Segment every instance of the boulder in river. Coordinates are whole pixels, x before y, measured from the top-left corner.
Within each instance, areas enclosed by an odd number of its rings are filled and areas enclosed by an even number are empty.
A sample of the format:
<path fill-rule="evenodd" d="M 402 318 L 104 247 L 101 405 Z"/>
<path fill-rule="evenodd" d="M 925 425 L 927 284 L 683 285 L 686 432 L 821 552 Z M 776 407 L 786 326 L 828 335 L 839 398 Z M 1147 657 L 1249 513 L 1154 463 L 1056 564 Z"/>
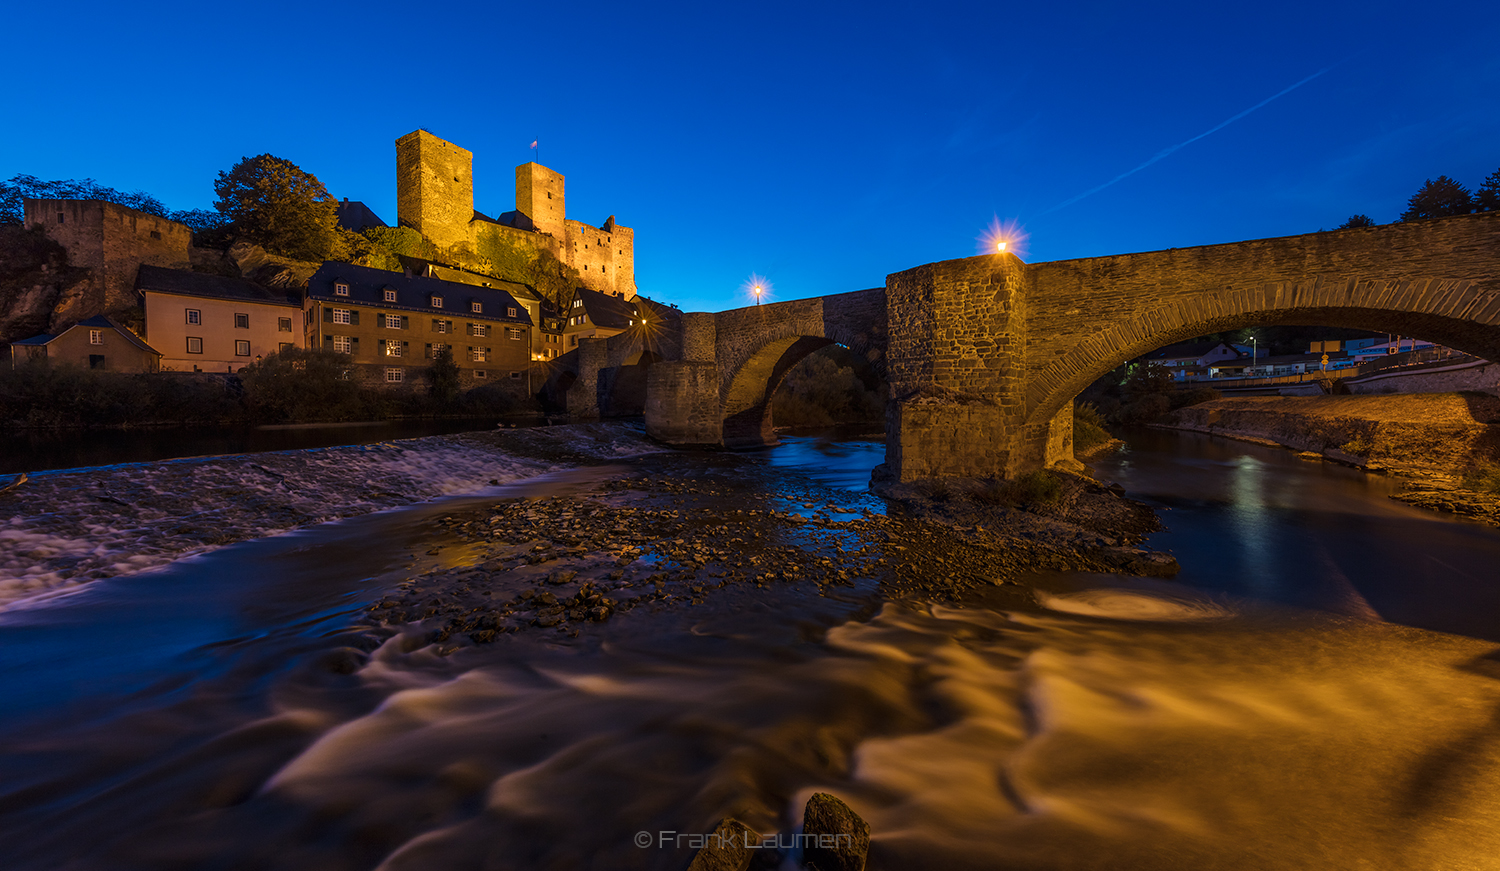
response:
<path fill-rule="evenodd" d="M 745 871 L 756 854 L 749 844 L 759 844 L 761 837 L 742 822 L 732 817 L 725 817 L 718 825 L 706 845 L 699 849 L 692 862 L 688 867 L 688 871 Z"/>
<path fill-rule="evenodd" d="M 828 793 L 815 793 L 809 800 L 804 811 L 803 832 L 805 848 L 804 853 L 804 867 L 810 871 L 863 871 L 870 842 L 869 825 L 840 799 Z"/>

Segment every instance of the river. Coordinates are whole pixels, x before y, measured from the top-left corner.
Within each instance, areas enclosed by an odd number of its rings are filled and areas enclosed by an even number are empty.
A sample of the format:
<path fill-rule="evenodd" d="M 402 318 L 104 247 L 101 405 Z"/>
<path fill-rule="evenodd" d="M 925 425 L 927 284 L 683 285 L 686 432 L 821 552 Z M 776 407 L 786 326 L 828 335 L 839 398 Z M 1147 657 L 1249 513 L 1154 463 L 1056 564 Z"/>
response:
<path fill-rule="evenodd" d="M 658 846 L 660 832 L 705 832 L 728 813 L 764 832 L 792 832 L 812 791 L 835 791 L 871 823 L 871 868 L 1379 869 L 1500 867 L 1500 609 L 1495 608 L 1500 536 L 1494 529 L 1409 508 L 1386 498 L 1391 482 L 1270 448 L 1181 433 L 1145 432 L 1094 469 L 1160 509 L 1168 526 L 1151 544 L 1175 552 L 1184 569 L 1173 582 L 1081 574 L 1035 574 L 1024 604 L 1002 609 L 894 606 L 857 587 L 843 598 L 807 598 L 788 588 L 751 589 L 730 607 L 625 614 L 578 638 L 523 637 L 445 658 L 400 638 L 382 639 L 359 622 L 363 607 L 403 578 L 450 557 L 426 552 L 433 517 L 506 497 L 581 492 L 640 465 L 684 476 L 727 464 L 770 491 L 804 478 L 809 486 L 860 491 L 882 452 L 878 443 L 795 438 L 770 451 L 736 457 L 664 455 L 569 471 L 222 548 L 153 571 L 98 581 L 44 605 L 0 613 L 0 864 L 9 869 L 282 868 L 686 868 L 692 851 Z"/>

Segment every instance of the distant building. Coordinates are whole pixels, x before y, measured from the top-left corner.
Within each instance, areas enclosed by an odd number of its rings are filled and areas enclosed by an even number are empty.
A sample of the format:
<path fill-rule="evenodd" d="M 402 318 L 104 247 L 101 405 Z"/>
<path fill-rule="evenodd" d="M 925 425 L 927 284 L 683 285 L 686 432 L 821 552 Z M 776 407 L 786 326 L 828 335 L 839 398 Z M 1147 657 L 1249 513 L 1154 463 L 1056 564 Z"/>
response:
<path fill-rule="evenodd" d="M 263 357 L 285 349 L 305 347 L 301 294 L 273 291 L 247 280 L 147 265 L 141 265 L 136 286 L 144 301 L 146 336 L 162 353 L 161 368 L 172 371 L 236 372 Z"/>
<path fill-rule="evenodd" d="M 1179 381 L 1193 380 L 1204 375 L 1208 367 L 1228 361 L 1238 360 L 1242 355 L 1236 348 L 1225 342 L 1211 342 L 1183 343 L 1162 348 L 1146 357 L 1146 362 L 1152 365 L 1162 366 L 1172 370 L 1174 379 Z"/>
<path fill-rule="evenodd" d="M 440 249 L 444 261 L 485 270 L 486 252 L 497 244 L 547 253 L 578 270 L 586 287 L 599 292 L 635 297 L 633 229 L 616 224 L 613 214 L 597 227 L 566 217 L 564 175 L 534 162 L 516 167 L 516 209 L 493 218 L 475 210 L 472 153 L 421 129 L 396 140 L 398 224 L 416 229 Z"/>
<path fill-rule="evenodd" d="M 191 228 L 168 219 L 102 200 L 50 200 L 26 199 L 23 206 L 25 226 L 41 228 L 47 236 L 67 249 L 70 266 L 89 268 L 91 280 L 79 285 L 74 296 L 57 301 L 53 322 L 54 326 L 101 312 L 115 312 L 136 307 L 137 298 L 135 288 L 140 264 L 185 269 L 190 267 Z"/>
<path fill-rule="evenodd" d="M 574 350 L 582 338 L 606 338 L 620 334 L 630 329 L 664 321 L 671 310 L 666 306 L 641 296 L 627 299 L 617 295 L 602 293 L 585 288 L 575 290 L 573 299 L 563 313 L 567 324 L 563 327 L 564 352 Z"/>
<path fill-rule="evenodd" d="M 351 356 L 355 371 L 363 381 L 408 386 L 420 381 L 436 353 L 448 347 L 459 367 L 462 386 L 469 387 L 501 380 L 518 395 L 530 395 L 531 335 L 534 325 L 525 306 L 506 290 L 326 261 L 309 281 L 303 308 L 307 347 L 326 348 Z"/>
<path fill-rule="evenodd" d="M 25 362 L 46 360 L 53 363 L 72 364 L 91 369 L 124 372 L 157 372 L 162 355 L 129 329 L 111 317 L 100 315 L 82 321 L 56 335 L 44 334 L 14 342 L 11 347 L 13 367 Z"/>
<path fill-rule="evenodd" d="M 538 361 L 552 359 L 562 354 L 562 315 L 555 305 L 530 286 L 407 255 L 395 255 L 407 274 L 484 287 L 494 287 L 505 291 L 523 304 L 536 328 L 532 336 L 531 359 Z"/>
<path fill-rule="evenodd" d="M 387 224 L 362 202 L 358 201 L 350 201 L 347 197 L 337 203 L 337 216 L 338 226 L 343 229 L 358 233 L 370 227 L 387 227 Z"/>

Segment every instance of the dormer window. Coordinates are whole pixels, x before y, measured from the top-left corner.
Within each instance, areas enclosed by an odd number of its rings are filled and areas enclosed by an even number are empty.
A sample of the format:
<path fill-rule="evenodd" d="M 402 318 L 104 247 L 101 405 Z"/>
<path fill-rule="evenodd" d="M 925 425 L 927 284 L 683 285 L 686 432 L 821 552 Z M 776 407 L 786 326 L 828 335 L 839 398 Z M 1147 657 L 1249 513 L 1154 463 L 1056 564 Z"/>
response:
<path fill-rule="evenodd" d="M 516 307 L 507 307 L 507 318 L 515 318 L 518 316 Z"/>
<path fill-rule="evenodd" d="M 581 299 L 575 299 L 573 302 L 573 307 L 576 308 L 582 307 L 583 303 Z"/>
<path fill-rule="evenodd" d="M 478 301 L 472 301 L 471 304 L 471 311 L 474 313 L 482 313 L 483 309 L 482 303 Z"/>
<path fill-rule="evenodd" d="M 334 285 L 334 289 L 335 295 L 344 296 L 349 296 L 349 284 L 342 282 L 336 282 Z"/>
<path fill-rule="evenodd" d="M 393 303 L 397 301 L 397 292 L 393 289 L 387 287 L 384 291 L 384 301 Z"/>
<path fill-rule="evenodd" d="M 435 295 L 430 297 L 431 306 L 435 308 L 441 308 L 443 305 L 443 297 Z"/>

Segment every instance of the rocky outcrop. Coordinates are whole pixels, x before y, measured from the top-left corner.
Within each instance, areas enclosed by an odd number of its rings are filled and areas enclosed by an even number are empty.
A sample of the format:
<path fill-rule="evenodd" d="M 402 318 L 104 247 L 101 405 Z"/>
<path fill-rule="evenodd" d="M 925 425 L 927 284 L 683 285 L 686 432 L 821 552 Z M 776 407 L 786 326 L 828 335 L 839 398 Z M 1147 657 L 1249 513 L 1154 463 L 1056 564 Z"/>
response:
<path fill-rule="evenodd" d="M 3 225 L 0 229 L 0 344 L 10 342 L 51 331 L 56 312 L 70 308 L 72 301 L 84 296 L 91 285 L 89 270 L 70 267 L 65 249 L 38 231 Z M 102 312 L 95 311 L 83 316 L 88 317 Z"/>
<path fill-rule="evenodd" d="M 226 253 L 239 270 L 240 276 L 268 288 L 279 289 L 293 289 L 302 287 L 322 264 L 312 262 L 300 261 L 271 254 L 252 242 L 242 240 L 233 244 Z"/>

